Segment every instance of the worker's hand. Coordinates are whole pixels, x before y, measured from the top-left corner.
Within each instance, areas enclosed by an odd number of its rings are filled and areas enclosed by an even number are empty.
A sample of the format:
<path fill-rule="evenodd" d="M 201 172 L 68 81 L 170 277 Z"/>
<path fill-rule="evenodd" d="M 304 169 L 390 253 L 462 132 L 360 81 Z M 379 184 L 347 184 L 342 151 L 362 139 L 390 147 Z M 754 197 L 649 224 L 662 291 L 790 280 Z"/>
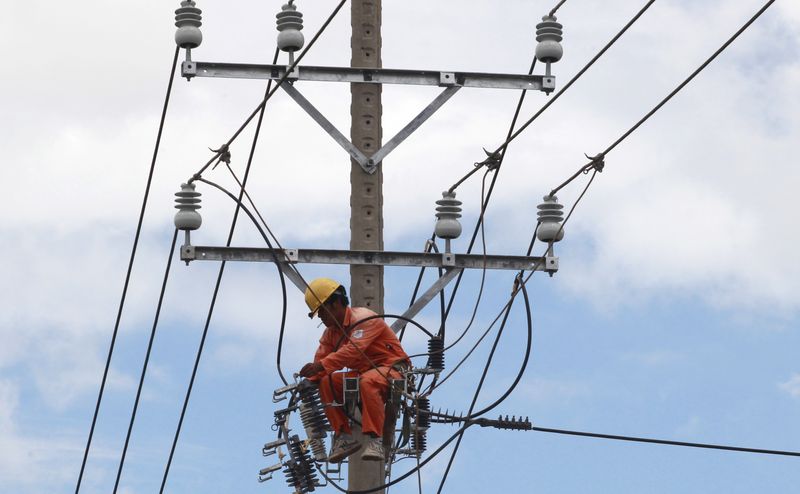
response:
<path fill-rule="evenodd" d="M 318 374 L 324 370 L 324 368 L 321 363 L 317 362 L 308 363 L 303 366 L 298 374 L 303 377 L 310 377 L 314 376 Z"/>

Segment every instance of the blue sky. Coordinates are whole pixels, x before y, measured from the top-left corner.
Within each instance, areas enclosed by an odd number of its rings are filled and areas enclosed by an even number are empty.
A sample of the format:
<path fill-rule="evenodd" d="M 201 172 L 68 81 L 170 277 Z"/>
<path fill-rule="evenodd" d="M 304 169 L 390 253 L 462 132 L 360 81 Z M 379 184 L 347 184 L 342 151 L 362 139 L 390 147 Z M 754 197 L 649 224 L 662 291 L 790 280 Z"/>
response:
<path fill-rule="evenodd" d="M 495 412 L 529 416 L 537 426 L 795 451 L 800 450 L 800 349 L 796 206 L 797 170 L 800 7 L 790 1 L 779 2 L 678 96 L 610 155 L 557 245 L 561 270 L 552 278 L 536 274 L 530 283 L 534 327 L 533 354 L 518 389 Z M 10 49 L 1 73 L 6 187 L 0 221 L 3 275 L 0 291 L 0 491 L 9 493 L 74 492 L 121 289 L 174 45 L 173 4 L 148 0 L 119 15 L 97 0 L 67 6 L 36 1 L 10 4 L 0 23 L 0 41 Z M 535 223 L 535 206 L 547 192 L 622 133 L 699 64 L 763 4 L 755 0 L 692 2 L 658 0 L 636 25 L 509 149 L 487 217 L 487 250 L 499 254 L 523 254 Z M 261 445 L 273 439 L 271 392 L 280 385 L 275 368 L 281 294 L 273 266 L 240 264 L 228 266 L 168 485 L 168 492 L 289 492 L 281 478 L 258 485 L 255 474 L 272 459 L 261 458 Z M 796 459 L 474 428 L 467 433 L 443 492 L 483 492 L 507 489 L 547 492 L 795 492 L 800 477 Z M 176 80 L 137 261 L 82 492 L 110 492 L 116 472 L 172 234 L 172 195 L 257 104 L 264 89 L 261 81 Z M 280 91 L 270 105 L 248 190 L 286 247 L 347 248 L 349 206 L 347 156 Z M 420 251 L 433 226 L 435 199 L 504 137 L 518 95 L 510 91 L 464 89 L 384 162 L 386 249 Z M 384 67 L 525 73 L 534 48 L 534 25 L 554 5 L 537 1 L 436 3 L 410 0 L 384 3 Z M 159 485 L 210 299 L 216 265 L 175 262 L 119 492 L 153 493 Z M 273 17 L 282 2 L 202 0 L 204 44 L 193 53 L 196 60 L 268 63 L 274 44 Z M 565 27 L 565 58 L 553 67 L 559 88 L 646 2 L 569 0 L 558 13 Z M 493 402 L 517 372 L 525 339 L 525 315 L 518 301 L 478 405 Z M 283 372 L 294 372 L 311 357 L 320 329 L 308 322 L 300 294 L 290 287 Z M 436 89 L 386 87 L 384 91 L 384 135 L 389 138 L 435 96 Z M 466 411 L 489 349 L 486 342 L 455 376 L 432 397 L 432 406 Z M 473 329 L 446 357 L 451 369 L 506 301 L 513 276 L 491 272 Z M 205 186 L 198 244 L 223 245 L 232 209 L 231 201 Z M 346 9 L 307 57 L 310 65 L 348 65 L 349 23 Z M 309 83 L 300 88 L 341 130 L 349 127 L 348 87 Z M 386 276 L 387 312 L 400 312 L 410 296 L 415 270 L 391 269 Z M 470 273 L 462 287 L 448 327 L 453 335 L 466 325 L 477 294 L 479 273 Z M 480 176 L 459 187 L 465 232 L 472 231 L 480 198 Z M 334 5 L 299 1 L 309 38 Z M 423 492 L 435 492 L 447 462 L 443 454 L 422 471 Z M 242 171 L 252 133 L 248 129 L 232 148 L 234 169 Z M 303 266 L 302 275 L 347 278 L 347 269 Z M 260 246 L 256 230 L 242 222 L 235 244 Z M 586 183 L 584 176 L 558 195 L 570 207 Z M 542 94 L 529 94 L 522 115 L 530 115 L 547 100 Z M 442 425 L 430 433 L 434 448 L 456 429 Z M 420 334 L 408 334 L 409 354 L 426 348 Z M 424 324 L 436 326 L 434 307 L 419 316 Z M 206 177 L 232 186 L 220 167 Z M 418 492 L 412 478 L 391 492 Z M 466 249 L 467 234 L 453 243 L 456 253 Z"/>

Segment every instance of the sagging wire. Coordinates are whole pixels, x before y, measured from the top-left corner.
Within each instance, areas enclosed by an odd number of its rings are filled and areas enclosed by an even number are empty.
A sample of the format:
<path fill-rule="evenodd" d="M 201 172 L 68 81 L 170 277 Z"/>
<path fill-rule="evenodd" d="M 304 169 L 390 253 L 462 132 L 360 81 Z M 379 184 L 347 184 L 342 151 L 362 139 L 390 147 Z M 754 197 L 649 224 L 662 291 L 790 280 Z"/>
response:
<path fill-rule="evenodd" d="M 288 66 L 283 76 L 277 80 L 275 87 L 263 98 L 261 102 L 251 113 L 244 122 L 234 133 L 215 153 L 188 181 L 188 184 L 200 179 L 203 172 L 217 160 L 223 152 L 227 150 L 230 146 L 247 126 L 251 122 L 287 79 L 292 74 L 299 63 L 305 56 L 336 16 L 347 0 L 340 0 L 340 1 L 313 37 L 293 63 Z"/>
<path fill-rule="evenodd" d="M 479 411 L 465 416 L 455 416 L 444 413 L 431 411 L 430 415 L 433 422 L 452 423 L 461 422 L 465 420 L 472 420 L 490 411 L 500 404 L 513 390 L 521 379 L 524 370 L 524 366 L 521 369 L 514 381 L 501 396 L 493 403 Z M 561 230 L 565 226 L 580 203 L 591 185 L 596 175 L 597 171 L 595 170 L 579 196 L 573 204 L 561 225 Z M 540 266 L 544 258 L 543 256 L 530 270 L 529 274 L 523 278 L 520 271 L 514 282 L 519 284 L 521 288 L 525 287 L 530 279 Z M 498 317 L 512 304 L 516 296 L 521 292 L 517 289 L 513 291 L 509 300 L 501 309 Z M 551 250 L 551 246 L 549 244 L 544 253 L 545 254 Z M 529 356 L 529 347 L 526 353 L 525 364 Z M 532 333 L 532 320 L 529 321 L 531 325 L 529 329 Z M 523 295 L 528 292 L 522 290 Z M 439 420 L 434 420 L 435 416 Z"/>
<path fill-rule="evenodd" d="M 116 494 L 121 478 L 122 470 L 124 465 L 132 431 L 137 413 L 145 378 L 157 329 L 166 289 L 178 235 L 178 231 L 176 228 L 174 232 L 164 274 L 153 323 L 144 360 L 139 382 L 123 449 L 116 475 L 113 493 Z"/>
<path fill-rule="evenodd" d="M 163 493 L 172 463 L 184 420 L 203 350 L 222 280 L 226 264 L 224 260 L 220 265 L 207 315 L 192 372 L 178 422 L 163 476 L 159 492 Z M 267 105 L 263 105 L 260 110 L 249 153 L 243 181 L 240 183 L 239 200 L 236 205 L 227 237 L 226 246 L 230 248 L 238 219 L 241 199 L 248 181 Z M 280 279 L 283 295 L 281 323 L 281 335 L 285 327 L 287 308 L 286 283 L 283 273 L 279 268 L 278 273 Z M 220 153 L 217 163 L 224 162 L 229 168 L 230 164 L 230 153 L 228 149 L 220 150 L 213 151 Z M 287 381 L 278 365 L 278 373 L 285 386 Z M 279 49 L 276 48 L 272 63 L 276 64 L 279 54 Z M 267 84 L 264 94 L 269 94 L 272 84 L 272 79 Z"/>
<path fill-rule="evenodd" d="M 149 170 L 130 256 L 116 318 L 98 395 L 87 441 L 76 485 L 75 494 L 79 493 L 92 441 L 109 371 L 128 290 L 134 262 L 140 237 L 144 216 L 146 209 L 162 136 L 179 54 L 179 48 L 176 46 L 170 71 L 166 93 Z"/>
<path fill-rule="evenodd" d="M 475 392 L 467 416 L 473 416 L 473 411 L 492 362 L 495 353 L 510 314 L 515 295 L 518 291 L 522 291 L 525 304 L 528 327 L 528 340 L 525 355 L 517 377 L 507 393 L 496 403 L 498 404 L 504 400 L 516 386 L 524 373 L 530 356 L 532 341 L 532 320 L 530 302 L 525 284 L 521 282 L 522 276 L 518 274 L 515 280 L 512 298 L 506 310 L 501 324 L 483 370 L 478 386 Z M 463 437 L 463 432 L 457 440 L 444 474 L 436 494 L 440 494 L 443 488 Z M 481 415 L 490 409 L 488 409 L 479 414 Z"/>
<path fill-rule="evenodd" d="M 509 135 L 505 141 L 492 153 L 487 152 L 490 156 L 499 153 L 504 154 L 508 145 L 512 142 L 571 87 L 597 61 L 653 4 L 656 0 L 649 0 L 625 25 L 590 61 L 558 91 L 532 116 L 517 130 Z M 456 189 L 465 179 L 473 174 L 475 170 L 471 170 L 467 175 L 451 187 L 450 192 Z"/>

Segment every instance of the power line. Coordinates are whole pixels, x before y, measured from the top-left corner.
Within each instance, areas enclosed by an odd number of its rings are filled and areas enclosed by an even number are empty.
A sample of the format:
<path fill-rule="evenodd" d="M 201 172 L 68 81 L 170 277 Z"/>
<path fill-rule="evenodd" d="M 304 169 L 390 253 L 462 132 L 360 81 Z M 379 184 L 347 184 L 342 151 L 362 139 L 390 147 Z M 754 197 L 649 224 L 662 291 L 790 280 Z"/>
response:
<path fill-rule="evenodd" d="M 649 0 L 619 32 L 569 81 L 544 105 L 532 116 L 515 132 L 508 137 L 505 142 L 498 147 L 490 156 L 500 153 L 504 153 L 508 145 L 512 142 L 545 111 L 556 101 L 604 54 L 651 6 L 656 0 Z M 467 177 L 471 175 L 475 171 L 472 171 L 451 187 L 451 191 L 458 187 Z M 485 161 L 480 163 L 482 165 Z"/>
<path fill-rule="evenodd" d="M 252 120 L 261 110 L 291 74 L 335 17 L 347 0 L 341 0 L 293 63 L 287 67 L 285 73 L 277 82 L 274 88 L 263 98 L 261 102 L 244 121 L 244 122 L 221 148 L 216 151 L 214 156 L 193 175 L 189 182 L 190 183 L 198 179 L 206 169 L 214 163 L 229 147 Z"/>
<path fill-rule="evenodd" d="M 559 9 L 567 0 L 561 0 L 549 13 L 548 15 L 552 17 L 553 16 L 554 16 Z"/>
<path fill-rule="evenodd" d="M 184 401 L 163 476 L 159 492 L 163 493 L 180 434 L 199 365 L 222 279 L 226 265 L 224 260 L 220 265 L 204 327 Z M 255 130 L 239 195 L 240 202 L 244 191 L 244 185 L 248 180 L 263 121 L 266 105 L 263 105 L 260 110 Z M 241 204 L 237 201 L 225 246 L 230 246 L 237 223 Z M 283 289 L 283 308 L 281 330 L 282 332 L 285 325 L 286 315 L 286 303 L 285 280 L 282 271 L 278 268 L 278 272 Z M 279 51 L 276 47 L 273 59 L 273 65 L 277 62 Z M 266 94 L 269 94 L 272 83 L 272 79 L 267 83 Z M 285 385 L 285 379 L 278 366 L 278 372 Z"/>
<path fill-rule="evenodd" d="M 161 140 L 179 53 L 180 48 L 176 47 L 174 54 L 168 83 L 152 157 L 135 234 L 118 309 L 99 392 L 86 445 L 76 486 L 75 493 L 78 494 L 84 473 L 102 400 L 117 336 L 128 289 L 145 213 Z"/>
<path fill-rule="evenodd" d="M 591 168 L 595 167 L 596 163 L 601 163 L 607 154 L 614 149 L 668 102 L 701 72 L 736 39 L 747 29 L 773 4 L 775 0 L 769 0 L 738 30 L 693 72 L 671 92 L 637 122 L 601 153 L 591 159 L 592 161 L 580 169 L 569 179 L 553 190 L 550 195 L 552 195 L 575 179 L 581 173 L 585 173 Z"/>
<path fill-rule="evenodd" d="M 800 457 L 800 452 L 743 447 L 723 445 L 678 441 L 650 438 L 606 434 L 539 427 L 533 427 L 530 429 L 539 432 L 588 437 L 625 441 L 678 446 L 739 452 Z"/>
<path fill-rule="evenodd" d="M 132 432 L 144 382 L 156 333 L 168 280 L 178 234 L 178 229 L 176 228 L 173 235 L 170 251 L 168 256 L 164 275 L 150 336 L 137 390 L 124 445 L 117 472 L 114 486 L 113 493 L 116 494 L 119 485 L 129 443 Z"/>

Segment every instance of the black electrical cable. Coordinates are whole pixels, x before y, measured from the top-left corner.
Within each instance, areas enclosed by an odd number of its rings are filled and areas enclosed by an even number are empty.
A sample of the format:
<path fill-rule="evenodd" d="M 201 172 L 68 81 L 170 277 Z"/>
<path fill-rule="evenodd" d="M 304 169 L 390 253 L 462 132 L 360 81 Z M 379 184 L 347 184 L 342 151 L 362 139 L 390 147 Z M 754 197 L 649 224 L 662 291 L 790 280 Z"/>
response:
<path fill-rule="evenodd" d="M 495 169 L 495 173 L 489 186 L 485 199 L 482 198 L 481 212 L 472 233 L 467 249 L 467 254 L 471 253 L 483 222 L 488 204 L 491 197 L 501 168 L 505 157 L 506 149 L 504 148 L 498 159 Z M 528 90 L 522 90 L 507 134 L 510 136 L 514 129 Z M 445 322 L 449 315 L 464 274 L 463 271 L 457 276 L 445 313 Z M 537 59 L 534 55 L 528 73 L 530 76 L 535 69 Z M 443 329 L 445 328 L 443 323 L 440 336 L 444 338 Z M 477 166 L 473 171 L 477 171 Z M 456 341 L 461 339 L 462 335 Z"/>
<path fill-rule="evenodd" d="M 497 148 L 492 155 L 495 155 L 500 152 L 504 153 L 508 145 L 514 140 L 543 113 L 556 101 L 604 54 L 650 7 L 656 0 L 649 0 L 625 26 L 571 79 L 531 117 L 517 130 L 512 134 L 507 137 L 506 141 Z M 460 185 L 463 181 L 474 173 L 473 169 L 467 175 L 451 187 L 450 191 L 452 191 Z"/>
<path fill-rule="evenodd" d="M 589 163 L 583 167 L 565 182 L 551 191 L 551 195 L 553 195 L 581 174 L 596 166 L 596 163 L 601 162 L 604 157 L 614 149 L 651 117 L 700 73 L 719 55 L 748 28 L 773 4 L 775 0 L 769 0 L 738 30 L 718 49 L 682 82 L 636 123 Z"/>
<path fill-rule="evenodd" d="M 199 179 L 203 172 L 217 160 L 222 155 L 266 104 L 280 87 L 293 72 L 295 68 L 326 29 L 341 9 L 347 0 L 341 0 L 306 46 L 291 65 L 287 67 L 283 76 L 277 80 L 276 86 L 270 91 L 267 94 L 261 102 L 245 120 L 243 124 L 239 127 L 226 143 L 219 148 L 211 159 L 196 172 L 188 182 L 190 183 Z"/>
<path fill-rule="evenodd" d="M 200 176 L 197 180 L 212 186 L 216 188 L 225 194 L 234 201 L 238 201 L 242 209 L 249 217 L 271 250 L 274 262 L 279 268 L 282 263 L 277 257 L 270 241 L 255 216 L 234 195 L 223 187 Z M 366 354 L 362 349 L 351 340 L 348 334 L 338 321 L 335 321 L 338 328 L 346 339 L 348 343 L 352 345 L 370 365 L 373 369 L 377 371 L 383 378 L 388 380 L 388 376 L 383 373 L 380 369 Z M 291 269 L 299 278 L 308 289 L 308 284 L 299 272 L 294 266 L 289 265 L 286 269 Z M 320 303 L 320 310 L 330 310 L 318 300 Z M 279 246 L 280 250 L 284 249 Z M 248 198 L 250 197 L 245 193 Z"/>
<path fill-rule="evenodd" d="M 558 10 L 567 0 L 561 0 L 549 13 L 548 15 L 550 16 L 554 16 Z"/>
<path fill-rule="evenodd" d="M 142 227 L 145 212 L 162 135 L 178 58 L 179 49 L 176 45 L 160 121 L 153 153 L 133 243 L 114 327 L 96 404 L 76 486 L 75 493 L 79 492 L 87 461 L 106 383 L 120 323 L 123 309 L 125 302 Z"/>
<path fill-rule="evenodd" d="M 117 492 L 134 424 L 149 361 L 159 320 L 161 310 L 169 276 L 170 269 L 177 241 L 178 231 L 176 228 L 174 231 L 169 254 L 167 261 L 164 275 L 150 336 L 137 390 L 124 445 L 117 472 L 113 492 L 114 494 Z"/>
<path fill-rule="evenodd" d="M 467 414 L 470 417 L 474 416 L 473 412 L 490 367 L 499 342 L 501 338 L 513 305 L 513 297 L 511 302 L 506 309 L 503 319 L 489 354 L 480 379 Z M 463 435 L 462 433 L 457 440 L 440 483 L 437 494 L 441 493 L 456 455 L 457 455 Z M 518 379 L 520 378 L 526 368 L 530 350 L 530 336 L 524 361 L 519 374 Z M 527 304 L 528 301 L 526 292 L 523 284 L 522 288 L 525 295 L 527 313 L 530 322 L 530 308 Z M 520 287 L 515 286 L 514 293 L 516 294 Z M 521 278 L 517 276 L 517 281 Z M 514 386 L 517 384 L 515 380 Z"/>
<path fill-rule="evenodd" d="M 163 493 L 174 456 L 193 387 L 214 309 L 226 265 L 224 260 L 220 265 L 199 346 L 190 380 L 175 433 L 166 465 L 159 492 Z M 239 201 L 236 205 L 227 237 L 226 246 L 231 245 L 239 214 L 241 198 L 244 191 L 244 187 L 248 180 L 264 116 L 267 105 L 263 105 L 260 110 L 239 195 Z M 283 290 L 283 309 L 281 323 L 281 333 L 285 325 L 287 300 L 283 273 L 279 268 L 278 272 Z M 273 65 L 277 62 L 279 51 L 276 47 L 273 59 Z M 287 382 L 280 370 L 280 366 L 278 364 L 278 372 L 285 386 Z M 267 83 L 266 94 L 270 91 L 272 80 Z"/>
<path fill-rule="evenodd" d="M 625 441 L 667 445 L 720 450 L 740 452 L 787 456 L 800 457 L 800 452 L 742 447 L 690 442 L 638 437 L 606 434 L 538 427 L 533 427 L 530 429 L 539 432 L 589 437 Z"/>
<path fill-rule="evenodd" d="M 529 336 L 528 345 L 523 365 L 515 380 L 512 384 L 500 398 L 490 405 L 479 411 L 462 417 L 434 412 L 430 412 L 431 417 L 440 417 L 439 422 L 451 423 L 452 422 L 459 422 L 472 419 L 484 414 L 496 407 L 513 391 L 521 378 L 530 355 L 532 332 L 532 320 L 530 317 L 530 309 L 528 304 L 527 291 L 523 289 L 522 293 L 525 298 L 528 316 L 528 324 Z M 592 184 L 597 172 L 596 169 L 568 213 L 561 225 L 559 232 L 566 224 Z M 530 279 L 539 267 L 541 260 L 530 271 L 530 272 L 523 280 L 521 270 L 516 279 L 520 286 L 524 289 Z M 519 292 L 517 289 L 512 294 L 511 298 L 501 310 L 501 314 L 513 301 Z M 538 223 L 534 233 L 534 239 L 535 233 L 538 228 Z M 552 247 L 548 246 L 546 253 Z M 533 239 L 531 243 L 531 249 L 533 244 Z"/>

